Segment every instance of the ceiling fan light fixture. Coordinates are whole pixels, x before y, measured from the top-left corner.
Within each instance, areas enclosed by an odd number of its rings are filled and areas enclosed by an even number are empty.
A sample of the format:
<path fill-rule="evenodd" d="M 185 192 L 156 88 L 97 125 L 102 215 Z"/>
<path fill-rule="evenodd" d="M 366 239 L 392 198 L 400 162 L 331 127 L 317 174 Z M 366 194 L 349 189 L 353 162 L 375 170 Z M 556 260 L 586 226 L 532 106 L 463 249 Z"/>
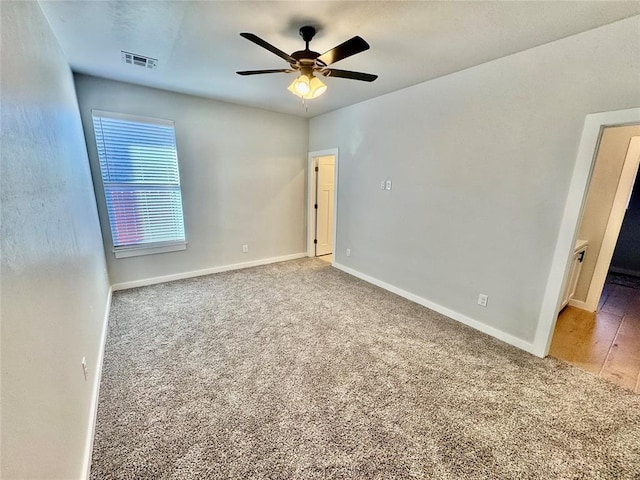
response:
<path fill-rule="evenodd" d="M 314 76 L 310 82 L 310 90 L 306 98 L 316 98 L 323 94 L 327 90 L 327 86 L 318 78 Z"/>
<path fill-rule="evenodd" d="M 310 80 L 309 76 L 305 74 L 301 74 L 289 85 L 288 90 L 299 97 L 303 97 L 310 92 Z"/>
<path fill-rule="evenodd" d="M 323 54 L 310 50 L 309 45 L 316 32 L 316 28 L 308 25 L 300 28 L 299 32 L 305 43 L 305 49 L 294 52 L 290 55 L 279 49 L 252 33 L 242 32 L 240 36 L 271 52 L 286 61 L 290 68 L 240 71 L 235 73 L 243 76 L 278 73 L 291 73 L 296 72 L 297 78 L 288 86 L 288 90 L 295 95 L 303 99 L 303 104 L 306 108 L 305 100 L 319 97 L 326 92 L 327 86 L 313 74 L 317 73 L 325 77 L 329 76 L 369 82 L 376 80 L 377 75 L 331 68 L 328 67 L 337 62 L 370 49 L 369 44 L 359 36 L 355 36 Z"/>
<path fill-rule="evenodd" d="M 289 85 L 288 90 L 297 96 L 306 99 L 316 98 L 321 95 L 327 90 L 327 86 L 319 79 L 312 74 L 302 74 Z"/>

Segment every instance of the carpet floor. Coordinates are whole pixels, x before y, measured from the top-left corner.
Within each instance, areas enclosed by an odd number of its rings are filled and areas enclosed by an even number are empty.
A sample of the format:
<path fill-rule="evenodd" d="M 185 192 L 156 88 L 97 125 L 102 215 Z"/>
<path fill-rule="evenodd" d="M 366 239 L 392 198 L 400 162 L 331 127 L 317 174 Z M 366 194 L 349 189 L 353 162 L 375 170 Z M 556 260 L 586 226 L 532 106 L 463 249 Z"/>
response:
<path fill-rule="evenodd" d="M 113 299 L 100 392 L 91 474 L 92 480 L 125 479 L 640 479 L 640 396 L 552 358 L 539 359 L 409 301 L 346 274 L 315 258 L 293 261 L 117 292 Z"/>

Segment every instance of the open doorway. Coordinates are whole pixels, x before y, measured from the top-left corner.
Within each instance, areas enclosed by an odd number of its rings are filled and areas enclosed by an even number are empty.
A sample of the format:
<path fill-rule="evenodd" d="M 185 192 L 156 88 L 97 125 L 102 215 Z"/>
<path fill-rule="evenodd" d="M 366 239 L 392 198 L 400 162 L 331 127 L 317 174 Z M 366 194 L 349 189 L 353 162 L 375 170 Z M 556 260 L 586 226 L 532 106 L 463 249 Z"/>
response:
<path fill-rule="evenodd" d="M 336 236 L 337 189 L 338 155 L 337 149 L 309 152 L 308 163 L 308 226 L 307 230 L 308 246 L 308 256 L 315 257 L 333 264 Z"/>
<path fill-rule="evenodd" d="M 587 241 L 593 251 L 585 257 L 585 264 L 578 279 L 575 295 L 570 304 L 583 310 L 596 311 L 619 237 L 624 218 L 627 214 L 634 182 L 638 171 L 640 152 L 640 125 L 610 126 L 603 130 L 578 232 L 578 237 Z"/>
<path fill-rule="evenodd" d="M 640 124 L 640 106 L 628 109 L 589 114 L 585 118 L 573 173 L 570 182 L 568 194 L 564 207 L 559 231 L 553 255 L 547 283 L 544 294 L 533 344 L 531 352 L 543 358 L 548 354 L 558 314 L 559 307 L 562 300 L 563 288 L 570 271 L 572 255 L 577 237 L 577 233 L 594 162 L 594 154 L 597 150 L 603 127 L 619 125 Z"/>
<path fill-rule="evenodd" d="M 564 296 L 549 352 L 553 356 L 640 393 L 640 352 L 637 347 L 640 343 L 640 290 L 634 289 L 632 283 L 625 285 L 608 274 L 617 243 L 620 257 L 639 255 L 640 236 L 634 239 L 625 238 L 634 231 L 633 223 L 640 220 L 640 212 L 635 212 L 634 182 L 637 176 L 640 162 L 640 125 L 607 126 L 602 130 L 578 229 L 574 259 L 563 291 L 571 293 Z M 624 218 L 627 226 L 623 242 L 618 242 Z M 624 252 L 625 245 L 631 242 L 635 245 L 631 252 Z"/>

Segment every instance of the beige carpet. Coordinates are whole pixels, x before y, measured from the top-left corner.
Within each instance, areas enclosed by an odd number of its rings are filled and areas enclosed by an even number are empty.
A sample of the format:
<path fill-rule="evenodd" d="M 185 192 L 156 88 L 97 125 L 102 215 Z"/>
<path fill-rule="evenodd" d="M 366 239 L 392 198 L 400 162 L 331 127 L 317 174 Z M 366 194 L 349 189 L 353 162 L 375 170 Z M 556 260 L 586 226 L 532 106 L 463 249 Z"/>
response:
<path fill-rule="evenodd" d="M 640 397 L 554 359 L 541 360 L 337 270 L 317 258 L 294 261 L 119 292 L 114 295 L 100 394 L 91 479 L 627 479 L 640 479 Z"/>

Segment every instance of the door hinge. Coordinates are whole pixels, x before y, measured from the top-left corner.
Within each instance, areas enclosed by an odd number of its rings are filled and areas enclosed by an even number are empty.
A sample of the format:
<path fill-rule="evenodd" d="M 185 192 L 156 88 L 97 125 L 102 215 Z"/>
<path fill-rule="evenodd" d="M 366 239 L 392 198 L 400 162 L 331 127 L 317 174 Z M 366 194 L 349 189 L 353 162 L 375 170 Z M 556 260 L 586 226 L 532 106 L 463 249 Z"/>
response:
<path fill-rule="evenodd" d="M 317 209 L 318 209 L 318 204 L 316 204 L 318 203 L 314 204 L 314 208 Z"/>
<path fill-rule="evenodd" d="M 579 253 L 578 261 L 581 263 L 583 262 L 585 253 L 585 250 L 584 250 Z"/>
<path fill-rule="evenodd" d="M 319 171 L 319 167 L 317 165 L 315 168 L 316 173 L 317 172 Z"/>
<path fill-rule="evenodd" d="M 315 240 L 314 238 L 314 244 L 317 244 L 318 243 L 316 238 Z"/>

